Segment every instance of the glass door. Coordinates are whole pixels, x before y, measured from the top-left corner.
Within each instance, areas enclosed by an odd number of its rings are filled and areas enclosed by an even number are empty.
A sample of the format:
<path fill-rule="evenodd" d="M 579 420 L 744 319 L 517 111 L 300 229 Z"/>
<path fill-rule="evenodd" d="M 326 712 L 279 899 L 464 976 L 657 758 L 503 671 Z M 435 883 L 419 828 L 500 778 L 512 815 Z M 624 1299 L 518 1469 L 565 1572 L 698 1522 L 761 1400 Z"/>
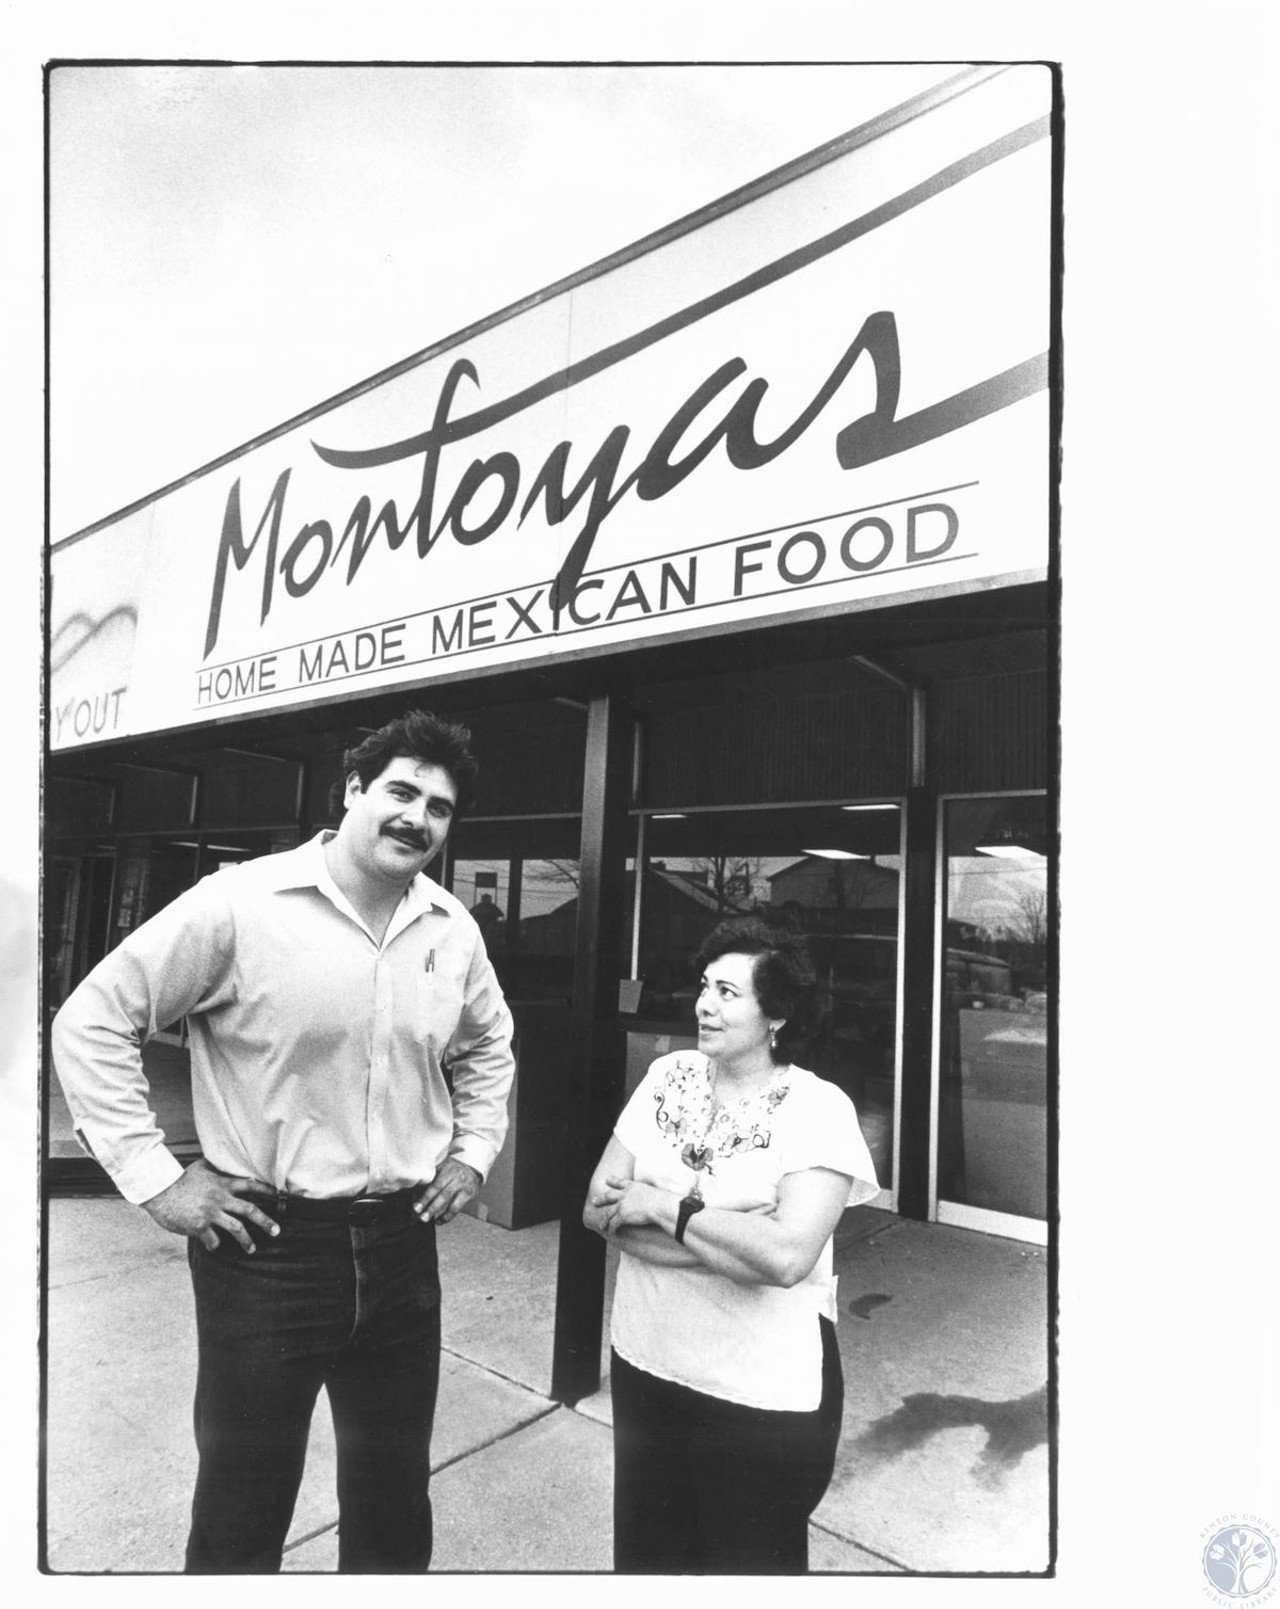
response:
<path fill-rule="evenodd" d="M 109 945 L 111 892 L 115 871 L 115 853 L 105 848 L 81 855 L 49 855 L 45 873 L 46 927 L 44 997 L 46 1011 L 50 1016 L 65 1000 L 77 982 L 101 959 Z"/>
<path fill-rule="evenodd" d="M 516 1070 L 508 1105 L 510 1125 L 505 1143 L 470 1214 L 514 1230 L 532 1228 L 558 1218 L 562 1207 L 568 1079 L 566 1052 L 570 1037 L 580 869 L 581 816 L 567 813 L 537 817 L 463 817 L 451 836 L 447 864 L 429 869 L 475 918 L 513 1016 Z"/>
<path fill-rule="evenodd" d="M 942 803 L 942 953 L 938 1023 L 936 1215 L 942 1221 L 1044 1243 L 1047 1238 L 1047 1122 L 1049 850 L 1047 804 L 1043 794 L 944 799 Z"/>
<path fill-rule="evenodd" d="M 70 856 L 51 854 L 45 862 L 45 928 L 43 1002 L 46 1023 L 51 1020 L 78 982 L 101 960 L 110 944 L 111 891 L 115 872 L 115 858 L 108 848 Z M 74 1123 L 57 1079 L 49 1075 L 42 1138 L 45 1163 L 54 1162 L 84 1172 L 84 1154 L 74 1135 Z"/>
<path fill-rule="evenodd" d="M 447 866 L 428 868 L 428 874 L 438 877 L 472 914 L 479 926 L 508 1002 L 558 1001 L 567 1005 L 572 995 L 579 876 L 580 816 L 567 815 L 536 818 L 463 818 L 452 834 Z"/>
<path fill-rule="evenodd" d="M 843 1089 L 854 1103 L 875 1163 L 884 1207 L 896 1202 L 896 1137 L 900 1004 L 899 940 L 902 912 L 902 814 L 898 801 L 655 811 L 644 816 L 641 895 L 633 1015 L 628 1018 L 627 1090 L 631 1092 L 655 1056 L 696 1044 L 694 1009 L 698 983 L 693 958 L 705 935 L 724 917 L 751 913 L 804 934 L 818 973 L 826 1010 L 820 1027 L 796 1059 Z"/>

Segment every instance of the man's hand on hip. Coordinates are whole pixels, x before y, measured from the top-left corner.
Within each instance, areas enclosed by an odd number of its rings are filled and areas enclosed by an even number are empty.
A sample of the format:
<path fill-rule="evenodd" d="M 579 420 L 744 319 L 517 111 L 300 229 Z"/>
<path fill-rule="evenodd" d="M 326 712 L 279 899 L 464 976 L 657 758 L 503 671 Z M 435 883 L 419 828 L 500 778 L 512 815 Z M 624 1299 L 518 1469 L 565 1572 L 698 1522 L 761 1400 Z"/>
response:
<path fill-rule="evenodd" d="M 250 1254 L 256 1249 L 244 1219 L 273 1235 L 278 1234 L 279 1226 L 253 1203 L 241 1198 L 245 1193 L 263 1188 L 251 1180 L 221 1173 L 202 1159 L 190 1165 L 175 1183 L 141 1205 L 161 1227 L 174 1233 L 198 1239 L 210 1251 L 217 1250 L 219 1229 L 233 1238 Z"/>
<path fill-rule="evenodd" d="M 482 1182 L 480 1173 L 468 1164 L 449 1158 L 442 1163 L 431 1183 L 421 1187 L 415 1202 L 415 1210 L 424 1221 L 447 1223 L 479 1192 Z"/>

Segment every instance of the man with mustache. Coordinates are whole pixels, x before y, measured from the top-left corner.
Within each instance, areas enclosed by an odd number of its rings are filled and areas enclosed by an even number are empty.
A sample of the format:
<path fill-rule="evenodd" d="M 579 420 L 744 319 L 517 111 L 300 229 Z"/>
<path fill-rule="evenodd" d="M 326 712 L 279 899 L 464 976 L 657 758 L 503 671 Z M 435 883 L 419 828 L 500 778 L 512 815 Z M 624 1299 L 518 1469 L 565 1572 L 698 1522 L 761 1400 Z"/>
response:
<path fill-rule="evenodd" d="M 199 1340 L 194 1429 L 200 1458 L 185 1565 L 187 1573 L 278 1572 L 303 1468 L 312 1408 L 323 1384 L 334 1416 L 341 1573 L 425 1572 L 433 1547 L 428 1457 L 439 1369 L 440 1301 L 434 1225 L 449 1222 L 477 1192 L 506 1135 L 512 1022 L 477 925 L 458 900 L 423 874 L 472 792 L 477 770 L 467 729 L 415 710 L 376 731 L 344 756 L 342 822 L 297 848 L 214 872 L 131 934 L 80 984 L 54 1021 L 54 1056 L 81 1141 L 122 1191 L 165 1229 L 187 1237 Z M 203 1157 L 184 1171 L 166 1147 L 148 1103 L 139 1047 L 150 1031 L 185 1016 L 189 1025 L 194 1116 Z"/>

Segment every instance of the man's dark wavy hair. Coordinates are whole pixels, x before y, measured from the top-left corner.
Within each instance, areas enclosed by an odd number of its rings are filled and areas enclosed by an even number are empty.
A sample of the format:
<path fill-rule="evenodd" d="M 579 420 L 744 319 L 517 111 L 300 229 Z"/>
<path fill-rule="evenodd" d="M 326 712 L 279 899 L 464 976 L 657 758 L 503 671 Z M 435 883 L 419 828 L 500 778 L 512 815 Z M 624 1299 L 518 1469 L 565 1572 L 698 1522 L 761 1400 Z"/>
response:
<path fill-rule="evenodd" d="M 794 1046 L 816 1032 L 822 1016 L 822 1003 L 813 963 L 802 934 L 773 927 L 757 916 L 726 918 L 705 938 L 694 960 L 699 976 L 710 963 L 729 953 L 753 956 L 753 984 L 760 1007 L 768 1017 L 785 1019 L 776 1034 L 777 1044 L 770 1049 L 774 1062 L 786 1063 Z"/>
<path fill-rule="evenodd" d="M 330 789 L 330 804 L 335 817 L 340 816 L 347 781 L 354 772 L 365 790 L 381 774 L 391 760 L 401 757 L 439 766 L 447 772 L 457 788 L 456 815 L 464 814 L 474 801 L 479 765 L 470 749 L 471 731 L 463 724 L 450 722 L 426 710 L 410 710 L 365 737 L 357 746 L 343 753 L 340 779 Z"/>

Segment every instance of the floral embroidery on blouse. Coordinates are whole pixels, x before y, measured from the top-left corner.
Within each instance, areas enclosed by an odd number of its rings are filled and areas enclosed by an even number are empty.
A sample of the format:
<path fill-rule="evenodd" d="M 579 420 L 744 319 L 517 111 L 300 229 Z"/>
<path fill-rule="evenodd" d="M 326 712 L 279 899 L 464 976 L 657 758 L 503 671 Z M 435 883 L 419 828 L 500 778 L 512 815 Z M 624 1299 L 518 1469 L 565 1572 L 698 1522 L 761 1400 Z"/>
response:
<path fill-rule="evenodd" d="M 712 1081 L 708 1067 L 680 1058 L 666 1072 L 655 1094 L 655 1120 L 660 1131 L 679 1148 L 681 1161 L 696 1172 L 704 1169 L 714 1175 L 716 1159 L 725 1159 L 747 1149 L 766 1149 L 771 1139 L 773 1113 L 790 1092 L 789 1072 L 774 1077 L 764 1089 L 715 1109 Z"/>

